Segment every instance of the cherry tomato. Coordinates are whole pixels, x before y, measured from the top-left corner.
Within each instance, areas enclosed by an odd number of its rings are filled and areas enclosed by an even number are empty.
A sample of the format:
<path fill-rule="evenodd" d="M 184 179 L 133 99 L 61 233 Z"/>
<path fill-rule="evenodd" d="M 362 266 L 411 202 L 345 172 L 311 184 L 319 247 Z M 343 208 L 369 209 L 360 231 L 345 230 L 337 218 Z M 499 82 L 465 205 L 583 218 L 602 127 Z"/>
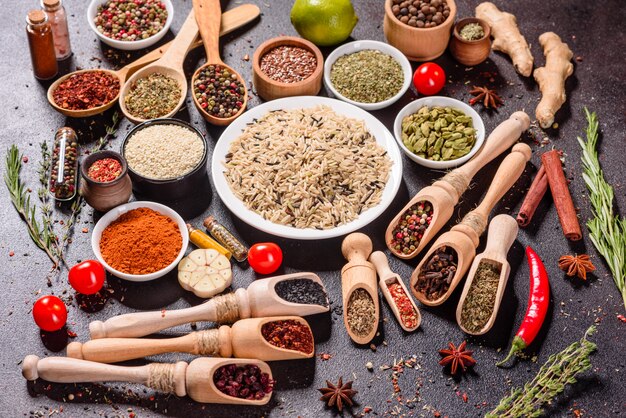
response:
<path fill-rule="evenodd" d="M 276 271 L 281 265 L 283 258 L 282 251 L 278 245 L 270 242 L 258 243 L 253 245 L 248 252 L 248 262 L 254 271 L 260 274 L 270 274 Z"/>
<path fill-rule="evenodd" d="M 67 316 L 67 310 L 65 305 L 62 300 L 55 296 L 48 295 L 42 297 L 35 302 L 32 312 L 35 322 L 39 328 L 45 331 L 56 331 L 62 328 L 66 324 Z"/>
<path fill-rule="evenodd" d="M 444 86 L 446 82 L 446 76 L 442 67 L 435 63 L 431 62 L 427 62 L 419 66 L 415 72 L 413 78 L 413 82 L 418 92 L 424 95 L 428 96 L 437 94 Z"/>
<path fill-rule="evenodd" d="M 85 295 L 89 295 L 97 293 L 103 286 L 106 275 L 104 268 L 100 262 L 96 260 L 86 260 L 72 267 L 69 272 L 69 281 L 72 287 L 78 292 Z"/>

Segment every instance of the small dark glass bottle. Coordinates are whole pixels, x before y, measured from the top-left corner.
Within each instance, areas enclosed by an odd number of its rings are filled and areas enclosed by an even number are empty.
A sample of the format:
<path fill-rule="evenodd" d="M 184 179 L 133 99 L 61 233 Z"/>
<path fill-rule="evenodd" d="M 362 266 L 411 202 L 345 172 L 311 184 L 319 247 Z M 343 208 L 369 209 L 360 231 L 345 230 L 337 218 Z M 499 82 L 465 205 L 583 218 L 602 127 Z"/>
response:
<path fill-rule="evenodd" d="M 26 29 L 29 45 L 34 74 L 36 78 L 43 80 L 47 80 L 56 76 L 58 72 L 58 66 L 55 53 L 51 26 L 44 11 L 40 10 L 30 10 L 27 16 L 27 25 Z"/>

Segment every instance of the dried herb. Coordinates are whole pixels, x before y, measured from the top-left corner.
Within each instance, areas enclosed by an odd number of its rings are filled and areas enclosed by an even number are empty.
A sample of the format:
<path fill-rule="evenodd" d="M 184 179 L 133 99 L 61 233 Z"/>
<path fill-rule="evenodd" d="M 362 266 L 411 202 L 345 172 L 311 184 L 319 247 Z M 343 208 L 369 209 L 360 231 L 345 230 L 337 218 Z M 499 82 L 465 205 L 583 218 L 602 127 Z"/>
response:
<path fill-rule="evenodd" d="M 181 88 L 175 79 L 166 75 L 159 73 L 153 73 L 145 77 L 140 78 L 133 83 L 128 92 L 124 98 L 124 103 L 129 113 L 136 117 L 144 119 L 152 119 L 162 117 L 174 110 L 181 97 Z"/>
<path fill-rule="evenodd" d="M 336 407 L 339 412 L 343 411 L 344 406 L 352 406 L 353 402 L 352 398 L 359 392 L 353 389 L 352 388 L 352 381 L 343 384 L 342 377 L 340 377 L 336 385 L 327 380 L 326 381 L 327 387 L 318 389 L 322 396 L 320 399 L 326 403 L 328 407 Z"/>
<path fill-rule="evenodd" d="M 464 341 L 457 347 L 451 342 L 449 342 L 449 348 L 445 349 L 439 350 L 439 354 L 443 357 L 438 363 L 444 367 L 449 365 L 451 374 L 455 374 L 459 371 L 465 372 L 468 368 L 473 366 L 476 364 L 476 360 L 472 358 L 473 350 L 466 350 L 466 341 Z"/>
<path fill-rule="evenodd" d="M 461 316 L 461 323 L 465 329 L 471 332 L 477 332 L 482 330 L 491 317 L 493 313 L 500 276 L 500 266 L 490 262 L 482 261 L 478 266 L 473 280 L 462 307 Z"/>
<path fill-rule="evenodd" d="M 357 288 L 350 296 L 347 307 L 347 322 L 352 332 L 358 336 L 363 337 L 369 334 L 374 329 L 375 305 L 369 293 L 364 288 Z"/>
<path fill-rule="evenodd" d="M 469 104 L 473 105 L 478 102 L 481 102 L 485 108 L 491 108 L 496 109 L 503 104 L 503 100 L 499 97 L 495 91 L 490 89 L 486 87 L 479 87 L 474 86 L 470 92 L 474 97 L 470 99 Z"/>
<path fill-rule="evenodd" d="M 589 272 L 595 271 L 595 267 L 592 263 L 589 256 L 585 254 L 572 256 L 573 255 L 565 255 L 560 257 L 558 265 L 561 270 L 565 271 L 568 276 L 576 276 L 583 280 L 586 280 L 586 274 Z"/>
<path fill-rule="evenodd" d="M 543 365 L 533 380 L 525 384 L 523 388 L 514 389 L 509 396 L 501 400 L 498 406 L 484 417 L 488 418 L 538 417 L 543 415 L 542 407 L 550 402 L 565 389 L 566 384 L 576 383 L 576 376 L 591 367 L 590 356 L 597 348 L 595 344 L 586 339 L 595 332 L 595 326 L 591 326 L 581 340 L 573 343 L 561 352 L 551 355 L 547 362 Z"/>
<path fill-rule="evenodd" d="M 486 35 L 483 28 L 480 24 L 476 23 L 470 23 L 465 25 L 464 25 L 462 29 L 460 30 L 459 35 L 465 40 L 469 41 L 473 41 L 481 39 Z"/>

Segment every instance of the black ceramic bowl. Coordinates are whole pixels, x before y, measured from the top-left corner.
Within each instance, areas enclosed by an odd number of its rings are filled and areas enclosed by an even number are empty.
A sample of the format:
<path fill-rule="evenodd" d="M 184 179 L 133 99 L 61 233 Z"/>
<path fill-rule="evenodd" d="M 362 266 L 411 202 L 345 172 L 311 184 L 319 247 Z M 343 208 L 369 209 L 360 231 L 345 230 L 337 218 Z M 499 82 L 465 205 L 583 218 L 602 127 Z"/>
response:
<path fill-rule="evenodd" d="M 169 203 L 196 197 L 199 191 L 204 191 L 208 189 L 210 194 L 210 187 L 207 169 L 208 145 L 205 137 L 196 128 L 185 122 L 177 119 L 169 118 L 157 119 L 147 121 L 136 126 L 126 135 L 122 144 L 120 153 L 125 157 L 125 148 L 128 141 L 135 133 L 147 127 L 157 125 L 178 125 L 188 129 L 197 134 L 202 141 L 204 146 L 204 153 L 198 165 L 191 171 L 181 176 L 168 179 L 154 179 L 146 177 L 134 171 L 131 165 L 128 163 L 128 172 L 132 180 L 133 190 L 134 194 L 142 197 L 140 198 L 164 203 L 172 207 Z"/>

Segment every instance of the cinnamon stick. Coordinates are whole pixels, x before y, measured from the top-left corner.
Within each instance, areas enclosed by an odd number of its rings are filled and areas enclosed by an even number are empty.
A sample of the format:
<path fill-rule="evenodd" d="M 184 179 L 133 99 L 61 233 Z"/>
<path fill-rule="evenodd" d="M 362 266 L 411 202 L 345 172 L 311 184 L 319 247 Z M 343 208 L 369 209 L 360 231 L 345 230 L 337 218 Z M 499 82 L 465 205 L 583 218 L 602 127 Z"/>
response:
<path fill-rule="evenodd" d="M 546 174 L 553 199 L 559 218 L 563 232 L 568 240 L 577 241 L 582 238 L 582 234 L 578 218 L 563 170 L 558 150 L 553 150 L 543 154 L 541 158 Z"/>
<path fill-rule="evenodd" d="M 545 167 L 542 164 L 535 177 L 523 201 L 516 219 L 520 227 L 528 226 L 540 202 L 544 196 L 548 188 L 548 181 L 546 175 Z"/>

